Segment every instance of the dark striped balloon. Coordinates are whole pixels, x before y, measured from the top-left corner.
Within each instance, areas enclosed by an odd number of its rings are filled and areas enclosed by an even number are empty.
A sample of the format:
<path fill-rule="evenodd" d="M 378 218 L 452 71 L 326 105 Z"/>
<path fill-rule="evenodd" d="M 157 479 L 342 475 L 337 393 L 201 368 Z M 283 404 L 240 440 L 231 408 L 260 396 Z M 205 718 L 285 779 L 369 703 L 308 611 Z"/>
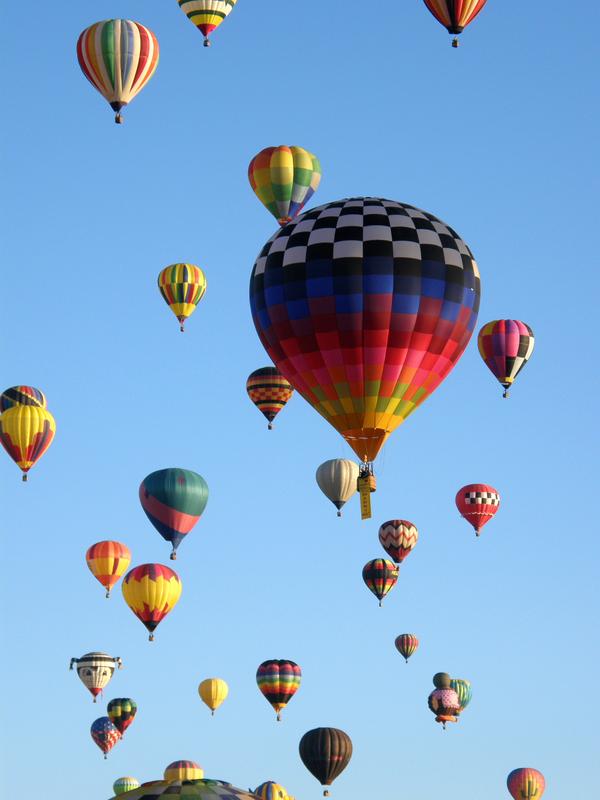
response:
<path fill-rule="evenodd" d="M 139 498 L 143 509 L 151 523 L 164 539 L 172 544 L 171 560 L 176 558 L 176 550 L 183 539 L 194 527 L 204 510 L 208 500 L 208 487 L 203 477 L 193 471 L 177 468 L 168 468 L 151 473 L 142 482 L 139 489 Z"/>
<path fill-rule="evenodd" d="M 304 734 L 299 743 L 299 753 L 304 765 L 323 786 L 329 786 L 339 776 L 349 763 L 353 750 L 351 738 L 343 731 L 335 728 L 315 728 Z M 328 791 L 323 791 L 324 796 L 329 795 Z"/>
<path fill-rule="evenodd" d="M 107 708 L 107 713 L 109 718 L 122 736 L 133 721 L 137 712 L 137 704 L 130 698 L 116 698 L 109 702 Z"/>
<path fill-rule="evenodd" d="M 277 713 L 277 721 L 281 720 L 280 713 L 294 695 L 300 686 L 302 674 L 299 665 L 292 661 L 286 660 L 267 660 L 258 667 L 256 678 L 259 689 Z"/>
<path fill-rule="evenodd" d="M 291 385 L 275 367 L 266 367 L 253 371 L 247 379 L 246 390 L 251 400 L 269 422 L 268 428 L 272 430 L 272 423 L 277 414 L 282 410 L 293 394 L 293 389 Z"/>
<path fill-rule="evenodd" d="M 11 387 L 0 394 L 0 413 L 1 413 L 15 406 L 22 405 L 31 405 L 43 408 L 47 407 L 46 397 L 42 391 L 34 387 L 22 385 Z"/>
<path fill-rule="evenodd" d="M 380 607 L 382 604 L 382 600 L 387 594 L 396 584 L 399 573 L 399 569 L 397 565 L 386 559 L 379 558 L 368 562 L 364 567 L 362 573 L 363 580 L 372 593 L 378 598 Z"/>
<path fill-rule="evenodd" d="M 406 662 L 416 651 L 419 645 L 419 640 L 414 634 L 406 633 L 398 636 L 395 640 L 395 645 L 399 653 L 404 657 Z"/>

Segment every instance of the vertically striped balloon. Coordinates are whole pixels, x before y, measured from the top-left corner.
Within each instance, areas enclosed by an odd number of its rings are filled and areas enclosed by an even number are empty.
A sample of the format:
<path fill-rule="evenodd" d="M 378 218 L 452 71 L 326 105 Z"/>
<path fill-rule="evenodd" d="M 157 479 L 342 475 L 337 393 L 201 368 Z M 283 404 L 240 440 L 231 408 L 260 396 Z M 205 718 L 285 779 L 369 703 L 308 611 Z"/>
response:
<path fill-rule="evenodd" d="M 459 35 L 469 23 L 476 17 L 486 4 L 487 0 L 424 0 L 427 7 L 433 15 L 448 31 L 450 34 Z M 458 47 L 458 40 L 455 38 L 452 43 L 453 47 Z"/>
<path fill-rule="evenodd" d="M 514 800 L 540 800 L 545 790 L 546 785 L 544 775 L 537 770 L 532 768 L 520 768 L 514 770 L 508 775 L 507 782 L 507 787 Z"/>
<path fill-rule="evenodd" d="M 140 782 L 136 778 L 129 776 L 124 776 L 115 780 L 113 784 L 113 790 L 116 797 L 124 793 L 140 787 Z"/>
<path fill-rule="evenodd" d="M 378 598 L 380 607 L 382 604 L 382 600 L 396 584 L 398 579 L 399 571 L 398 566 L 389 560 L 377 558 L 367 563 L 364 567 L 362 573 L 363 580 L 372 593 Z"/>
<path fill-rule="evenodd" d="M 483 326 L 478 335 L 478 348 L 481 356 L 487 366 L 504 388 L 504 397 L 508 397 L 508 390 L 531 356 L 534 348 L 534 335 L 532 329 L 525 323 L 518 320 L 494 320 Z"/>
<path fill-rule="evenodd" d="M 404 657 L 406 662 L 416 651 L 419 645 L 419 640 L 414 634 L 406 633 L 398 636 L 395 640 L 395 645 L 399 653 Z"/>
<path fill-rule="evenodd" d="M 456 692 L 459 699 L 460 705 L 459 713 L 465 710 L 472 698 L 472 690 L 470 681 L 463 679 L 457 679 L 453 678 L 450 683 L 450 687 Z"/>
<path fill-rule="evenodd" d="M 209 34 L 218 27 L 229 14 L 238 0 L 178 0 L 179 5 L 190 20 L 204 35 L 204 46 L 207 47 L 211 45 L 209 38 Z"/>
<path fill-rule="evenodd" d="M 193 264 L 185 263 L 175 263 L 163 269 L 158 275 L 158 287 L 164 299 L 180 323 L 180 331 L 184 332 L 184 323 L 194 311 L 206 292 L 207 284 L 206 278 L 202 270 Z"/>
<path fill-rule="evenodd" d="M 129 571 L 122 582 L 122 592 L 126 603 L 150 633 L 149 640 L 154 640 L 154 631 L 158 625 L 175 606 L 181 595 L 182 585 L 178 575 L 171 569 L 165 565 L 151 563 L 138 566 Z"/>
<path fill-rule="evenodd" d="M 247 393 L 251 400 L 268 421 L 268 430 L 272 429 L 272 423 L 274 419 L 287 403 L 293 394 L 293 388 L 275 367 L 265 367 L 256 370 L 249 375 L 246 384 Z"/>
<path fill-rule="evenodd" d="M 317 157 L 303 148 L 296 146 L 282 146 L 264 148 L 251 161 L 248 170 L 248 176 L 252 189 L 263 204 L 283 227 L 299 214 L 317 189 L 321 179 L 321 167 Z"/>
<path fill-rule="evenodd" d="M 267 781 L 260 784 L 252 793 L 257 796 L 262 800 L 294 800 L 289 795 L 286 789 L 281 785 L 273 781 Z"/>
<path fill-rule="evenodd" d="M 35 387 L 21 385 L 11 387 L 3 392 L 0 396 L 0 413 L 1 413 L 15 406 L 22 405 L 31 405 L 46 408 L 47 404 L 46 398 L 43 392 Z"/>
<path fill-rule="evenodd" d="M 332 459 L 321 464 L 316 471 L 316 480 L 319 487 L 324 494 L 338 509 L 337 516 L 341 518 L 343 505 L 357 492 L 357 483 L 360 473 L 358 465 L 353 461 L 346 459 Z"/>
<path fill-rule="evenodd" d="M 128 547 L 120 542 L 109 540 L 104 540 L 90 546 L 86 553 L 86 560 L 88 567 L 94 576 L 106 590 L 106 597 L 110 597 L 110 591 L 127 569 L 131 560 L 131 553 Z"/>
<path fill-rule="evenodd" d="M 387 553 L 396 563 L 401 563 L 413 549 L 417 542 L 418 538 L 418 532 L 416 526 L 412 523 L 406 520 L 390 520 L 381 525 L 379 531 L 379 538 L 380 542 Z"/>
<path fill-rule="evenodd" d="M 287 660 L 268 660 L 259 665 L 256 675 L 257 684 L 259 689 L 276 712 L 278 722 L 281 718 L 280 713 L 295 694 L 300 685 L 302 675 L 301 668 L 295 662 Z"/>
<path fill-rule="evenodd" d="M 156 70 L 159 58 L 159 46 L 155 35 L 147 28 L 139 23 L 125 19 L 111 19 L 95 23 L 84 30 L 80 35 L 77 45 L 77 55 L 81 69 L 90 82 L 105 98 L 115 112 L 115 122 L 119 123 L 123 121 L 120 110 L 130 102 L 148 82 Z"/>
<path fill-rule="evenodd" d="M 56 431 L 56 424 L 54 418 L 47 409 L 33 405 L 16 405 L 4 412 L 0 417 L 0 441 L 9 455 L 23 472 L 23 481 L 27 481 L 27 473 L 46 451 L 52 442 Z"/>
<path fill-rule="evenodd" d="M 204 770 L 195 762 L 187 760 L 179 760 L 171 763 L 164 769 L 164 779 L 167 781 L 186 781 L 203 779 L 204 775 Z"/>

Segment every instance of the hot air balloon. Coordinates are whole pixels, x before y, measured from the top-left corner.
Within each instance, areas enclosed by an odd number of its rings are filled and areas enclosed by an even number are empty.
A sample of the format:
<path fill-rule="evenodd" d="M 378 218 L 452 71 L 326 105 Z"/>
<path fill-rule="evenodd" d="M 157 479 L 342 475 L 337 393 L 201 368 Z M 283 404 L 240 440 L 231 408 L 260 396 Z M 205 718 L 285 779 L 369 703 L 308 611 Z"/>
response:
<path fill-rule="evenodd" d="M 256 675 L 257 686 L 276 712 L 278 722 L 281 718 L 281 711 L 293 697 L 300 686 L 302 674 L 301 669 L 295 662 L 287 660 L 267 660 L 259 665 Z"/>
<path fill-rule="evenodd" d="M 106 760 L 107 754 L 121 738 L 121 735 L 108 717 L 100 717 L 93 722 L 90 729 L 91 737 L 103 753 Z"/>
<path fill-rule="evenodd" d="M 396 585 L 399 573 L 399 568 L 392 562 L 388 560 L 379 558 L 368 562 L 363 568 L 362 575 L 364 582 L 371 592 L 378 598 L 380 608 L 384 598 L 392 588 Z"/>
<path fill-rule="evenodd" d="M 436 19 L 447 29 L 450 34 L 457 35 L 461 33 L 483 8 L 488 0 L 424 0 L 427 7 Z M 455 48 L 459 46 L 458 38 L 454 38 L 451 45 Z"/>
<path fill-rule="evenodd" d="M 180 331 L 184 333 L 184 326 L 186 319 L 190 317 L 205 294 L 207 286 L 206 278 L 202 270 L 193 264 L 183 263 L 176 263 L 164 268 L 158 275 L 158 287 L 164 299 L 180 323 Z"/>
<path fill-rule="evenodd" d="M 201 780 L 182 780 L 154 781 L 142 784 L 140 788 L 130 792 L 127 796 L 127 800 L 154 800 L 165 795 L 166 800 L 171 800 L 175 797 L 179 797 L 185 800 L 192 798 L 198 798 L 198 800 L 257 800 L 253 795 L 222 781 L 203 779 Z"/>
<path fill-rule="evenodd" d="M 458 492 L 455 499 L 456 505 L 460 513 L 473 527 L 477 536 L 479 536 L 482 528 L 498 512 L 500 501 L 500 496 L 497 490 L 487 484 L 470 484 L 461 488 Z"/>
<path fill-rule="evenodd" d="M 94 576 L 106 590 L 106 598 L 109 598 L 111 590 L 127 569 L 131 560 L 131 553 L 127 546 L 117 541 L 105 540 L 94 544 L 87 549 L 86 556 L 87 565 Z"/>
<path fill-rule="evenodd" d="M 251 160 L 248 170 L 248 177 L 252 188 L 258 198 L 277 220 L 282 227 L 299 215 L 305 205 L 310 199 L 318 187 L 321 179 L 321 167 L 317 157 L 303 148 L 295 146 L 266 147 Z"/>
<path fill-rule="evenodd" d="M 138 788 L 140 787 L 140 783 L 137 779 L 130 776 L 125 776 L 117 779 L 113 784 L 113 789 L 115 797 Z"/>
<path fill-rule="evenodd" d="M 111 679 L 116 668 L 120 669 L 122 666 L 122 661 L 120 657 L 113 657 L 103 652 L 95 651 L 83 655 L 81 658 L 71 658 L 69 670 L 72 670 L 75 663 L 78 676 L 83 683 L 93 696 L 95 703 L 97 697 L 107 685 Z"/>
<path fill-rule="evenodd" d="M 352 755 L 352 743 L 350 738 L 344 731 L 334 728 L 316 728 L 305 733 L 299 742 L 299 750 L 301 759 L 305 766 L 323 786 L 330 786 L 348 765 Z M 328 796 L 329 792 L 325 790 L 322 795 Z"/>
<path fill-rule="evenodd" d="M 211 710 L 213 716 L 215 711 L 224 701 L 228 695 L 229 689 L 227 684 L 224 680 L 217 678 L 209 678 L 202 681 L 199 685 L 198 692 L 202 700 Z"/>
<path fill-rule="evenodd" d="M 398 651 L 405 659 L 407 664 L 409 658 L 415 653 L 419 645 L 419 640 L 414 634 L 406 633 L 404 634 L 400 634 L 395 640 L 395 645 Z"/>
<path fill-rule="evenodd" d="M 246 384 L 247 393 L 251 400 L 268 421 L 268 429 L 272 430 L 272 423 L 274 419 L 287 403 L 293 394 L 293 389 L 287 380 L 273 367 L 264 367 L 256 370 L 249 375 Z"/>
<path fill-rule="evenodd" d="M 177 574 L 167 566 L 153 563 L 140 565 L 129 571 L 122 582 L 122 592 L 126 603 L 150 633 L 149 640 L 154 641 L 154 630 L 178 602 L 182 589 L 182 584 Z"/>
<path fill-rule="evenodd" d="M 381 525 L 379 531 L 379 538 L 380 542 L 387 553 L 396 563 L 402 563 L 403 561 L 416 545 L 418 538 L 418 531 L 414 524 L 406 520 L 390 520 Z"/>
<path fill-rule="evenodd" d="M 450 688 L 456 692 L 459 700 L 460 705 L 458 714 L 462 713 L 469 704 L 472 698 L 472 690 L 470 681 L 463 679 L 457 679 L 453 678 L 450 682 Z"/>
<path fill-rule="evenodd" d="M 357 490 L 357 482 L 359 475 L 359 467 L 355 462 L 345 459 L 333 459 L 325 462 L 319 466 L 316 472 L 316 480 L 319 487 L 324 494 L 338 509 L 337 516 L 342 517 L 341 509 Z"/>
<path fill-rule="evenodd" d="M 433 678 L 433 683 L 436 688 L 430 694 L 428 698 L 428 705 L 430 709 L 436 716 L 436 722 L 440 722 L 445 730 L 446 722 L 457 722 L 460 711 L 460 702 L 456 691 L 451 688 L 451 677 L 446 673 L 436 673 Z"/>
<path fill-rule="evenodd" d="M 341 434 L 362 462 L 372 462 L 391 433 L 433 392 L 457 362 L 471 337 L 479 305 L 479 272 L 470 250 L 452 229 L 432 215 L 406 204 L 374 198 L 354 198 L 330 203 L 306 212 L 274 234 L 263 248 L 253 268 L 250 284 L 250 304 L 256 330 L 271 360 L 294 388 Z"/>
<path fill-rule="evenodd" d="M 192 529 L 201 517 L 208 500 L 208 487 L 203 477 L 193 471 L 177 468 L 169 468 L 156 471 L 144 478 L 139 489 L 139 498 L 143 509 L 151 523 L 164 539 L 172 544 L 171 560 L 176 559 L 176 550 L 183 539 Z"/>
<path fill-rule="evenodd" d="M 252 793 L 261 799 L 259 800 L 292 800 L 287 791 L 283 786 L 273 781 L 267 781 L 260 784 Z"/>
<path fill-rule="evenodd" d="M 0 413 L 1 413 L 15 406 L 24 405 L 31 405 L 46 408 L 47 404 L 46 397 L 42 391 L 34 387 L 21 385 L 12 387 L 4 391 L 0 396 Z"/>
<path fill-rule="evenodd" d="M 507 782 L 507 787 L 514 800 L 540 800 L 545 790 L 545 779 L 542 773 L 535 769 L 531 768 L 520 768 L 514 770 L 508 775 Z"/>
<path fill-rule="evenodd" d="M 122 736 L 135 718 L 137 711 L 137 704 L 130 698 L 116 698 L 109 702 L 107 708 L 107 713 L 109 718 Z"/>
<path fill-rule="evenodd" d="M 27 473 L 46 451 L 52 442 L 56 431 L 56 424 L 54 418 L 47 409 L 33 405 L 16 405 L 2 413 L 0 417 L 0 441 L 9 455 L 16 463 L 23 472 L 23 481 L 27 481 Z"/>
<path fill-rule="evenodd" d="M 503 397 L 508 397 L 508 390 L 529 359 L 534 349 L 534 335 L 532 330 L 526 323 L 516 320 L 495 320 L 483 326 L 478 335 L 478 346 L 480 354 L 487 366 L 504 388 Z"/>
<path fill-rule="evenodd" d="M 238 0 L 178 0 L 179 5 L 190 20 L 204 35 L 204 46 L 208 47 L 212 45 L 209 39 L 209 34 L 218 27 L 229 14 Z"/>
<path fill-rule="evenodd" d="M 187 760 L 179 760 L 171 763 L 164 769 L 164 779 L 167 781 L 193 781 L 202 779 L 204 776 L 204 770 L 195 762 Z"/>
<path fill-rule="evenodd" d="M 77 45 L 77 55 L 80 67 L 85 76 L 107 101 L 115 112 L 115 122 L 121 124 L 123 120 L 120 112 L 146 85 L 156 70 L 159 58 L 159 46 L 155 35 L 143 25 L 134 21 L 123 19 L 111 19 L 92 24 L 80 34 Z"/>

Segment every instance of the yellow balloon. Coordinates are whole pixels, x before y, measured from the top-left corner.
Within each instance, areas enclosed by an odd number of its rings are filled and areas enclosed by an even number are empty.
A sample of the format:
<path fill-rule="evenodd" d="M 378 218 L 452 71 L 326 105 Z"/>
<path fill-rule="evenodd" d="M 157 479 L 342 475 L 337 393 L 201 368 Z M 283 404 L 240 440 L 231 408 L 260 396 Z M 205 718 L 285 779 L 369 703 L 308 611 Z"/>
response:
<path fill-rule="evenodd" d="M 202 681 L 198 688 L 198 692 L 202 700 L 211 710 L 213 716 L 215 711 L 221 705 L 228 695 L 229 689 L 227 684 L 224 680 L 217 678 L 209 678 Z"/>
<path fill-rule="evenodd" d="M 178 602 L 182 589 L 182 584 L 176 572 L 165 565 L 151 563 L 141 565 L 130 570 L 123 580 L 121 588 L 124 599 L 132 611 L 145 626 L 150 633 L 150 641 L 154 640 L 154 631 L 157 626 Z"/>
<path fill-rule="evenodd" d="M 51 413 L 46 409 L 38 406 L 28 405 L 18 405 L 6 410 L 0 417 L 0 441 L 10 456 L 23 471 L 23 480 L 27 481 L 27 472 L 47 450 L 52 442 L 56 431 L 56 423 Z"/>

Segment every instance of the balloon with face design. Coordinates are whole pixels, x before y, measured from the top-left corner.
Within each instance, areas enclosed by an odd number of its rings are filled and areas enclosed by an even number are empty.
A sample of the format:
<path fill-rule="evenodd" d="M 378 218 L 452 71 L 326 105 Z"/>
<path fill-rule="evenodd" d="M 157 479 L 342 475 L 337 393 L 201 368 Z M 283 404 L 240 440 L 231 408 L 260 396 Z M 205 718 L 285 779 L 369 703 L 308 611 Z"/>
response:
<path fill-rule="evenodd" d="M 82 682 L 91 693 L 95 703 L 97 697 L 107 685 L 111 679 L 116 668 L 120 669 L 122 665 L 122 661 L 120 657 L 113 657 L 103 652 L 95 651 L 83 655 L 81 658 L 72 658 L 69 667 L 72 670 L 75 664 L 78 676 Z"/>

